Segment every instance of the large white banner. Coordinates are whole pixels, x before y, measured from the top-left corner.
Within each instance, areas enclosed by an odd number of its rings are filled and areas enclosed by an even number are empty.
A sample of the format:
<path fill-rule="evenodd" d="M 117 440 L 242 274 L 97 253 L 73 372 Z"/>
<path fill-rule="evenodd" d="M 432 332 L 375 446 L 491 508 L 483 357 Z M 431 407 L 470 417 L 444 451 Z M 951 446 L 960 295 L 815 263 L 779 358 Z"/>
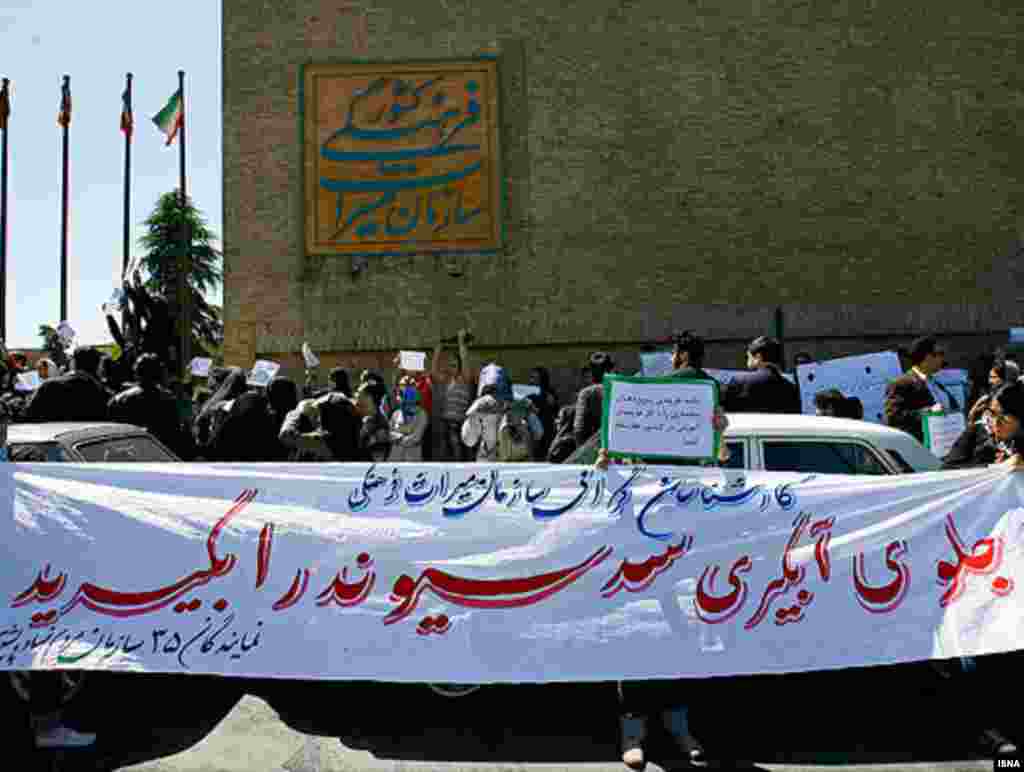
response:
<path fill-rule="evenodd" d="M 1004 468 L 871 478 L 801 475 L 674 467 L 614 467 L 604 475 L 589 468 L 540 465 L 134 465 L 2 464 L 0 478 L 9 508 L 0 519 L 0 669 L 71 668 L 316 679 L 366 679 L 413 682 L 534 682 L 771 673 L 879 664 L 1013 650 L 1024 641 L 1022 598 L 1023 476 Z"/>

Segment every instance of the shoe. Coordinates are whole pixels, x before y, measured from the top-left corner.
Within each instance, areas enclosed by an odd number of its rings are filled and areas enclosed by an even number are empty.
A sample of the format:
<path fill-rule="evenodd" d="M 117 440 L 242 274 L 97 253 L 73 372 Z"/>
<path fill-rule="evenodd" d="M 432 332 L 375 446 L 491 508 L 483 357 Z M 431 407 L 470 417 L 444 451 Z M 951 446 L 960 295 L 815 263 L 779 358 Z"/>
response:
<path fill-rule="evenodd" d="M 51 729 L 36 734 L 35 742 L 38 749 L 60 749 L 89 747 L 95 743 L 96 739 L 95 734 L 77 732 L 67 727 L 60 725 Z"/>
<path fill-rule="evenodd" d="M 1018 752 L 1018 746 L 995 729 L 988 729 L 982 733 L 980 740 L 981 746 L 985 753 L 995 757 L 1015 756 Z"/>
<path fill-rule="evenodd" d="M 665 727 L 672 739 L 680 755 L 677 762 L 694 766 L 706 766 L 707 760 L 703 749 L 690 732 L 688 720 L 688 709 L 684 707 L 678 707 L 664 712 L 662 716 Z"/>
<path fill-rule="evenodd" d="M 620 719 L 620 725 L 622 749 L 622 761 L 629 769 L 640 772 L 645 769 L 646 763 L 643 747 L 643 743 L 646 738 L 647 730 L 646 720 L 643 716 L 623 715 Z"/>

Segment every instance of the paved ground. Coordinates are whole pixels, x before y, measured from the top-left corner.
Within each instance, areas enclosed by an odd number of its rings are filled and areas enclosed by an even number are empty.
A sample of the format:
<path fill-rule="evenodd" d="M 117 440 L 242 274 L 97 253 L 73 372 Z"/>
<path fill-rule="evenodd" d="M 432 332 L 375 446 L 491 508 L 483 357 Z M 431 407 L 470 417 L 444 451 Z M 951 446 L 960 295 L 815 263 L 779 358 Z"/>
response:
<path fill-rule="evenodd" d="M 264 701 L 251 697 L 244 697 L 215 731 L 194 747 L 184 752 L 159 760 L 121 768 L 121 772 L 620 772 L 625 768 L 615 764 L 541 765 L 489 764 L 439 764 L 435 763 L 379 760 L 367 753 L 348 750 L 335 739 L 307 737 L 286 727 Z M 906 770 L 918 772 L 989 772 L 993 767 L 991 761 L 955 762 L 924 764 L 900 763 L 846 765 L 838 754 L 827 764 L 762 764 L 754 768 L 788 772 L 800 770 L 840 770 L 844 772 Z M 655 765 L 649 765 L 648 770 L 659 770 Z"/>

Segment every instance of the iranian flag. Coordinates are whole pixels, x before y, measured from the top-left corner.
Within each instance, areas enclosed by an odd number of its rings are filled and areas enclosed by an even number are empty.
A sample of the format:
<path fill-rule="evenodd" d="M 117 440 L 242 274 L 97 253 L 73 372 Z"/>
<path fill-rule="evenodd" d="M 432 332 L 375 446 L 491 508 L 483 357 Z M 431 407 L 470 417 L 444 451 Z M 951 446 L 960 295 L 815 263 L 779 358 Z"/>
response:
<path fill-rule="evenodd" d="M 155 124 L 167 137 L 165 145 L 172 144 L 178 132 L 179 128 L 183 126 L 184 118 L 183 104 L 181 91 L 179 89 L 169 100 L 162 110 L 152 119 Z"/>

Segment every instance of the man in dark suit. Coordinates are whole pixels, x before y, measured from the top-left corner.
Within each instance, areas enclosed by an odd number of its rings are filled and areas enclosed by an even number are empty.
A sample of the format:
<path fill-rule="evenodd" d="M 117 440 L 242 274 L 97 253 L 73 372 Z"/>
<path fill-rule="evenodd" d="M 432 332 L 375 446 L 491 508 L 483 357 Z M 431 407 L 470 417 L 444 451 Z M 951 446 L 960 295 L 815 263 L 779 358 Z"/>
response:
<path fill-rule="evenodd" d="M 798 387 L 782 375 L 782 348 L 779 342 L 773 338 L 763 336 L 752 341 L 747 350 L 747 365 L 751 372 L 736 376 L 726 387 L 723 397 L 723 405 L 726 412 L 801 413 L 801 401 Z"/>
<path fill-rule="evenodd" d="M 945 366 L 945 353 L 934 336 L 926 336 L 913 341 L 910 351 L 911 370 L 888 384 L 884 406 L 886 425 L 903 430 L 923 442 L 921 415 L 924 411 L 942 412 L 945 407 L 940 395 L 946 394 L 951 410 L 960 410 L 956 400 L 939 384 L 932 377 Z"/>

